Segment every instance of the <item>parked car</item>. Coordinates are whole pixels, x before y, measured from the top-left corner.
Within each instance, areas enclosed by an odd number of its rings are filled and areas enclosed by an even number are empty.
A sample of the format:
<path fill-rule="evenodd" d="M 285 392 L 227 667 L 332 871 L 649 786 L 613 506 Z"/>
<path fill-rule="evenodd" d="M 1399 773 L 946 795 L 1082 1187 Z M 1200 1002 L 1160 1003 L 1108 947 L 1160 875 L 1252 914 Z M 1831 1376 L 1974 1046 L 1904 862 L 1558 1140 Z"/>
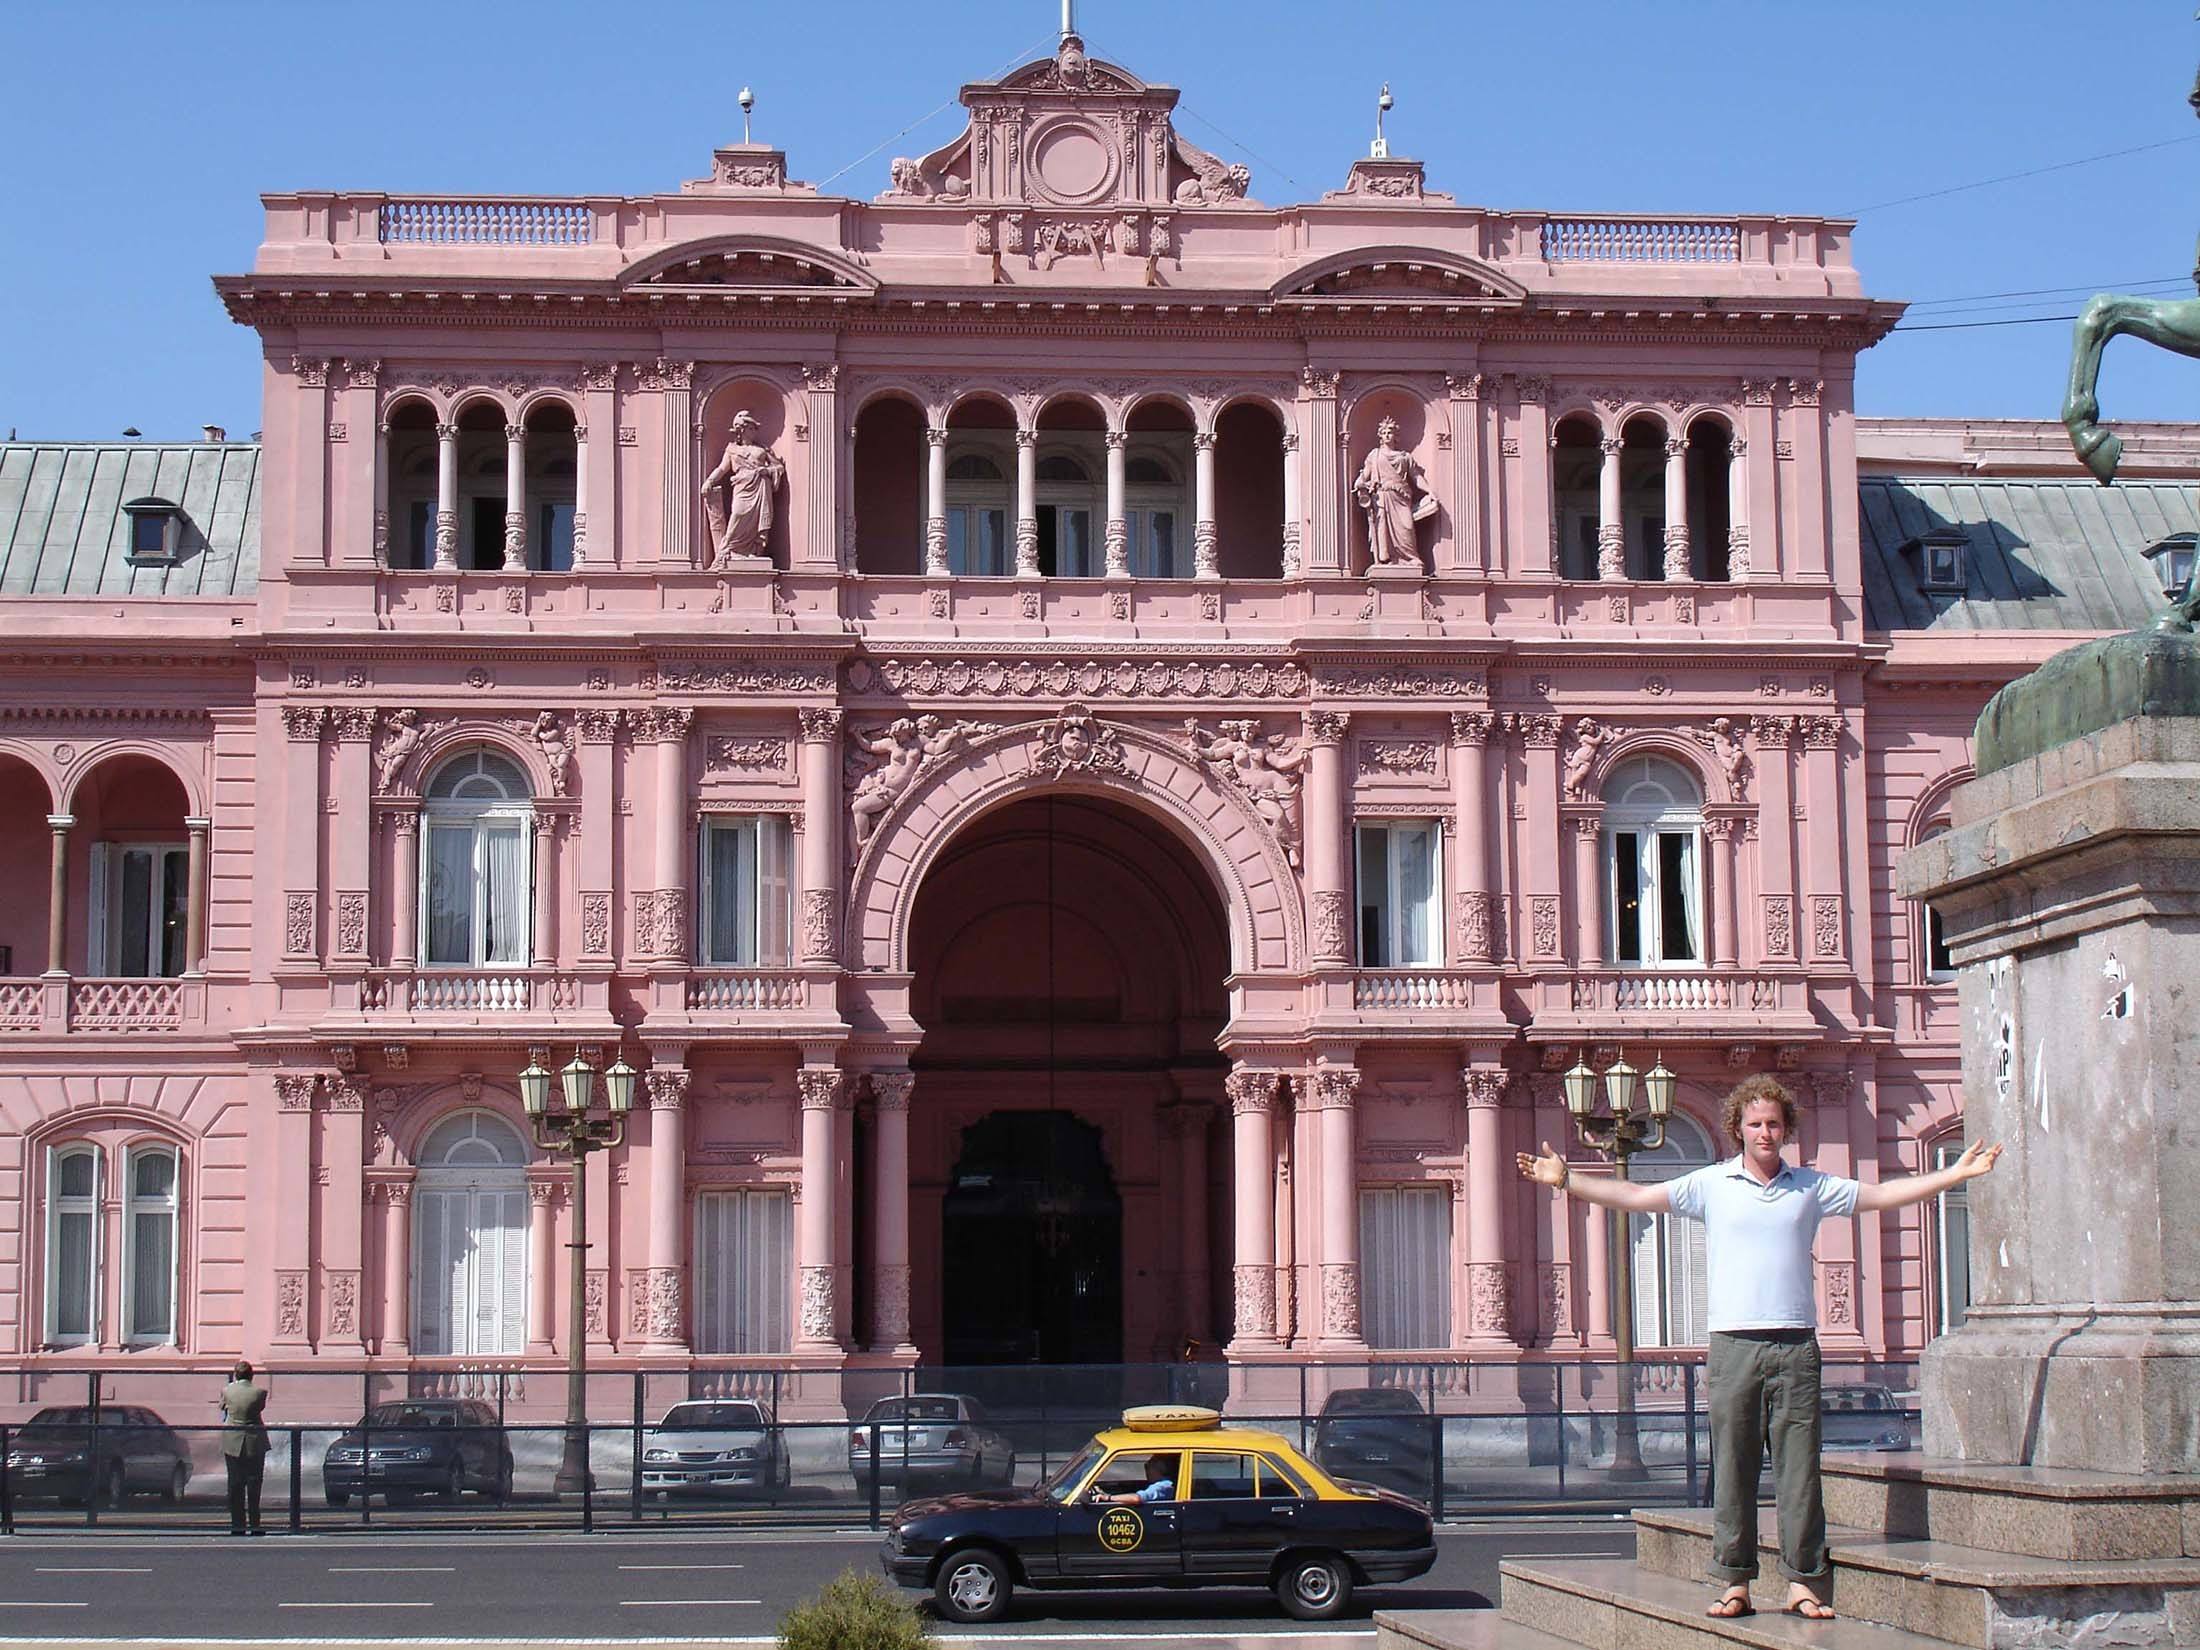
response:
<path fill-rule="evenodd" d="M 1397 1388 L 1363 1387 L 1334 1390 L 1328 1395 L 1315 1421 L 1312 1458 L 1335 1478 L 1386 1486 L 1426 1500 L 1432 1496 L 1435 1465 L 1435 1441 L 1427 1411 L 1413 1392 Z"/>
<path fill-rule="evenodd" d="M 871 1494 L 874 1436 L 880 1486 L 908 1487 L 917 1483 L 979 1485 L 989 1482 L 1005 1485 L 1014 1480 L 1017 1457 L 1013 1445 L 991 1422 L 977 1399 L 957 1394 L 928 1393 L 879 1400 L 850 1432 L 848 1454 L 850 1474 L 860 1497 Z"/>
<path fill-rule="evenodd" d="M 1821 1448 L 1828 1450 L 1868 1450 L 1903 1451 L 1913 1447 L 1907 1412 L 1890 1388 L 1876 1383 L 1827 1384 L 1821 1388 Z"/>
<path fill-rule="evenodd" d="M 1188 1406 L 1153 1406 L 1124 1412 L 1122 1426 L 1101 1431 L 1044 1484 L 1020 1489 L 951 1495 L 904 1504 L 895 1514 L 880 1555 L 886 1573 L 902 1586 L 931 1588 L 939 1612 L 956 1622 L 984 1622 L 1004 1614 L 1015 1587 L 1269 1586 L 1286 1612 L 1301 1619 L 1331 1619 L 1346 1610 L 1356 1585 L 1410 1580 L 1428 1572 L 1437 1557 L 1431 1518 L 1425 1506 L 1390 1491 L 1336 1483 L 1275 1432 L 1222 1425 L 1216 1411 Z M 1104 1499 L 1156 1485 L 1155 1455 L 1164 1457 L 1168 1489 L 1135 1505 Z"/>
<path fill-rule="evenodd" d="M 325 1452 L 322 1469 L 324 1493 L 329 1506 L 345 1506 L 354 1495 L 383 1494 L 387 1499 L 432 1493 L 451 1503 L 470 1489 L 502 1499 L 510 1494 L 514 1463 L 506 1435 L 493 1407 L 473 1399 L 415 1399 L 380 1404 L 367 1411 L 359 1424 L 339 1435 Z"/>
<path fill-rule="evenodd" d="M 6 1459 L 13 1493 L 18 1496 L 54 1496 L 79 1502 L 96 1493 L 104 1505 L 119 1506 L 130 1493 L 156 1493 L 169 1505 L 181 1501 L 191 1476 L 189 1451 L 181 1436 L 155 1413 L 141 1406 L 109 1405 L 94 1411 L 90 1406 L 54 1406 L 43 1408 L 10 1434 Z"/>
<path fill-rule="evenodd" d="M 643 1438 L 643 1490 L 661 1499 L 680 1491 L 704 1493 L 744 1490 L 784 1491 L 792 1475 L 784 1437 L 757 1403 L 745 1400 L 694 1400 L 675 1403 Z"/>

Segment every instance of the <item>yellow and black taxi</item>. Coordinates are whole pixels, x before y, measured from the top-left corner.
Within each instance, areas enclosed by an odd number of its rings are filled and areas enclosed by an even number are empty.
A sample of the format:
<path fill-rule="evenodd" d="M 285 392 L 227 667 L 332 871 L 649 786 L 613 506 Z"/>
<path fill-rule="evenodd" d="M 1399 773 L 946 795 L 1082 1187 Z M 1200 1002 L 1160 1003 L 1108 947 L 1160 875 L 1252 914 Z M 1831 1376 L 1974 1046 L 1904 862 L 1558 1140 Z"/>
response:
<path fill-rule="evenodd" d="M 1356 1585 L 1409 1580 L 1427 1573 L 1436 1557 L 1431 1516 L 1423 1505 L 1390 1491 L 1337 1484 L 1278 1433 L 1223 1425 L 1214 1410 L 1168 1404 L 1126 1411 L 1122 1426 L 1102 1431 L 1040 1485 L 1017 1489 L 959 1494 L 908 1502 L 896 1511 L 882 1551 L 882 1567 L 900 1585 L 931 1588 L 940 1613 L 961 1624 L 993 1621 L 1005 1611 L 1015 1587 L 1078 1588 L 1224 1585 L 1272 1587 L 1284 1610 L 1301 1619 L 1329 1619 L 1345 1609 Z"/>

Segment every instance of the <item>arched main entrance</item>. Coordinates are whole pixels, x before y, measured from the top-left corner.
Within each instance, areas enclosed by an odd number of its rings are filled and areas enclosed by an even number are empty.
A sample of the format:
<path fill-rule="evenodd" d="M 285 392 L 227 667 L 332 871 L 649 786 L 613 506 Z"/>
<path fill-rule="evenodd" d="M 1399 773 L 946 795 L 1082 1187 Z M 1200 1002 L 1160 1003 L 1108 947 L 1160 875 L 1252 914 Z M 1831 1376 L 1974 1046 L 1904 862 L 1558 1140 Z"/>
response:
<path fill-rule="evenodd" d="M 973 820 L 940 850 L 917 892 L 911 927 L 912 1011 L 926 1035 L 911 1060 L 918 1073 L 911 1123 L 912 1334 L 928 1357 L 956 1363 L 1139 1361 L 1173 1353 L 1188 1336 L 1213 1341 L 1227 1296 L 1226 1119 L 1218 1116 L 1225 1065 L 1214 1044 L 1226 1018 L 1230 944 L 1221 896 L 1205 867 L 1172 832 L 1128 804 L 1085 793 L 1051 793 L 1009 802 Z"/>

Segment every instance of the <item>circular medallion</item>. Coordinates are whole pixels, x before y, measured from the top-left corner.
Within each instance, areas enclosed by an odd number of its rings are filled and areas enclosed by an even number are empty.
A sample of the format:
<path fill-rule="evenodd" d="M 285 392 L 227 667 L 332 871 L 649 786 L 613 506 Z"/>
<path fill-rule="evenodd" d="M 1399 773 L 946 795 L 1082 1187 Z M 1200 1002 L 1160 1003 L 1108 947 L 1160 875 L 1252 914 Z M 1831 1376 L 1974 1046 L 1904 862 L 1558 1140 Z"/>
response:
<path fill-rule="evenodd" d="M 1113 1507 L 1103 1515 L 1098 1526 L 1098 1538 L 1102 1546 L 1111 1553 L 1125 1554 L 1134 1551 L 1142 1545 L 1144 1536 L 1143 1520 L 1136 1511 L 1127 1507 Z"/>
<path fill-rule="evenodd" d="M 1028 150 L 1031 174 L 1049 196 L 1065 203 L 1087 203 L 1103 195 L 1114 178 L 1115 160 L 1113 148 L 1095 128 L 1082 121 L 1071 119 L 1052 123 L 1033 135 Z"/>

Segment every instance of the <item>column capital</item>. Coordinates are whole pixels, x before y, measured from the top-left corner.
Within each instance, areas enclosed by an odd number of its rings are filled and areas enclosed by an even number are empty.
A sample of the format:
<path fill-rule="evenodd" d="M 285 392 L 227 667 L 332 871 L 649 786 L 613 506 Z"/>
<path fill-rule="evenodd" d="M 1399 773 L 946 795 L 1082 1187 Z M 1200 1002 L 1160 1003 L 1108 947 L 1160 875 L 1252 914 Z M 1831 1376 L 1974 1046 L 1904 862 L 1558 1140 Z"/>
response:
<path fill-rule="evenodd" d="M 1843 726 L 1841 717 L 1827 715 L 1798 718 L 1806 748 L 1812 750 L 1833 750 L 1839 747 Z"/>
<path fill-rule="evenodd" d="M 1196 451 L 1211 452 L 1215 449 L 1217 442 L 1216 432 L 1204 430 L 1194 433 L 1194 446 Z"/>
<path fill-rule="evenodd" d="M 508 444 L 516 444 L 522 442 L 526 433 L 524 425 L 508 423 L 503 428 L 503 433 Z"/>
<path fill-rule="evenodd" d="M 1302 368 L 1301 385 L 1307 395 L 1316 399 L 1334 399 L 1338 393 L 1341 374 L 1337 371 L 1320 369 L 1310 366 Z"/>
<path fill-rule="evenodd" d="M 1249 1068 L 1240 1066 L 1228 1073 L 1224 1081 L 1225 1092 L 1229 1099 L 1233 1116 L 1257 1114 L 1265 1116 L 1272 1112 L 1281 1074 L 1273 1070 Z"/>
<path fill-rule="evenodd" d="M 328 714 L 327 708 L 319 705 L 287 704 L 281 707 L 280 713 L 287 737 L 291 742 L 306 743 L 318 741 Z"/>
<path fill-rule="evenodd" d="M 847 1085 L 847 1074 L 835 1067 L 806 1067 L 798 1070 L 796 1077 L 800 1098 L 800 1108 L 804 1111 L 830 1111 L 839 1108 Z"/>
<path fill-rule="evenodd" d="M 1664 444 L 1664 453 L 1669 462 L 1683 457 L 1687 451 L 1689 443 L 1685 437 L 1676 436 L 1667 438 Z"/>
<path fill-rule="evenodd" d="M 1500 1067 L 1466 1067 L 1461 1072 L 1462 1089 L 1466 1104 L 1473 1109 L 1500 1107 L 1510 1082 L 1510 1074 Z"/>
<path fill-rule="evenodd" d="M 869 1081 L 876 1109 L 881 1112 L 906 1112 L 909 1108 L 910 1100 L 916 1081 L 914 1073 L 906 1070 L 869 1072 Z"/>
<path fill-rule="evenodd" d="M 1036 428 L 1020 426 L 1014 431 L 1014 442 L 1019 449 L 1027 449 L 1035 447 L 1037 436 Z"/>
<path fill-rule="evenodd" d="M 210 818 L 197 816 L 187 816 L 183 822 L 187 832 L 201 834 L 210 832 L 212 822 Z"/>
<path fill-rule="evenodd" d="M 1315 1068 L 1300 1080 L 1303 1095 L 1302 1108 L 1311 1111 L 1352 1110 L 1363 1075 L 1356 1069 L 1349 1067 L 1321 1066 Z"/>
<path fill-rule="evenodd" d="M 455 441 L 458 433 L 456 424 L 438 423 L 435 427 L 435 434 L 439 442 L 446 442 Z"/>
<path fill-rule="evenodd" d="M 650 1109 L 654 1111 L 682 1111 L 689 1097 L 693 1073 L 682 1067 L 652 1066 L 645 1075 Z"/>
<path fill-rule="evenodd" d="M 797 710 L 801 742 L 838 745 L 846 714 L 839 707 L 803 707 Z"/>
<path fill-rule="evenodd" d="M 1738 816 L 1730 815 L 1708 815 L 1704 818 L 1702 827 L 1707 839 L 1724 844 L 1732 841 L 1742 825 L 1742 821 Z"/>
<path fill-rule="evenodd" d="M 928 426 L 924 432 L 927 445 L 934 448 L 941 448 L 946 445 L 949 432 L 945 426 Z"/>
<path fill-rule="evenodd" d="M 841 369 L 837 362 L 802 366 L 801 370 L 807 389 L 814 392 L 831 392 L 836 389 Z"/>
<path fill-rule="evenodd" d="M 74 827 L 77 821 L 73 814 L 51 814 L 46 817 L 46 822 L 51 829 L 57 832 L 64 832 Z"/>
<path fill-rule="evenodd" d="M 1127 431 L 1111 428 L 1104 433 L 1104 444 L 1107 449 L 1119 451 L 1127 446 Z"/>
<path fill-rule="evenodd" d="M 1307 737 L 1316 746 L 1341 746 L 1350 732 L 1351 712 L 1322 710 L 1309 710 L 1302 713 L 1302 724 Z"/>
<path fill-rule="evenodd" d="M 1450 741 L 1454 746 L 1471 747 L 1482 747 L 1487 745 L 1498 718 L 1491 712 L 1452 712 L 1450 716 Z"/>

